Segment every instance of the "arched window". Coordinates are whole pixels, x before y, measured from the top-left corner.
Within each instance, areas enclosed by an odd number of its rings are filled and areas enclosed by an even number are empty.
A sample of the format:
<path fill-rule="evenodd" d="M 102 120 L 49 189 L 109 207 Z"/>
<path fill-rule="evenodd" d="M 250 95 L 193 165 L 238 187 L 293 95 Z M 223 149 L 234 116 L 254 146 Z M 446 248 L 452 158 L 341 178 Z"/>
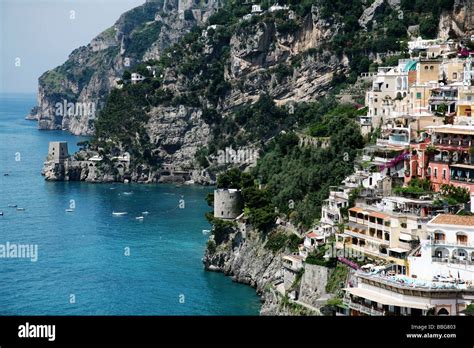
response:
<path fill-rule="evenodd" d="M 449 311 L 445 308 L 441 308 L 440 310 L 439 308 L 437 315 L 441 316 L 445 316 L 449 315 Z"/>

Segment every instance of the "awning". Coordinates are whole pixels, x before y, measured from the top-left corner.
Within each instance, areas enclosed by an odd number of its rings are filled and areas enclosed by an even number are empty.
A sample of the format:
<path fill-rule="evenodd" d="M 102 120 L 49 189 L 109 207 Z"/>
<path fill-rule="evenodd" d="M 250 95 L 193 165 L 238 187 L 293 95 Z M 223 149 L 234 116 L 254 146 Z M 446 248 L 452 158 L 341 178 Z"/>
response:
<path fill-rule="evenodd" d="M 437 133 L 452 134 L 473 135 L 474 135 L 474 127 L 468 126 L 450 126 L 452 127 L 444 126 L 428 126 L 427 128 L 432 130 L 433 132 Z"/>
<path fill-rule="evenodd" d="M 412 236 L 409 234 L 404 233 L 400 233 L 399 238 L 401 240 L 406 241 L 408 242 L 412 240 Z"/>
<path fill-rule="evenodd" d="M 430 104 L 433 105 L 443 105 L 441 104 L 451 105 L 455 104 L 455 101 L 436 100 L 434 100 L 430 101 Z"/>
<path fill-rule="evenodd" d="M 346 288 L 342 289 L 349 293 L 355 296 L 360 297 L 372 301 L 385 305 L 403 307 L 420 309 L 427 310 L 432 307 L 430 304 L 425 304 L 417 302 L 400 300 L 396 298 L 374 291 L 363 288 Z"/>
<path fill-rule="evenodd" d="M 387 250 L 392 251 L 398 253 L 406 253 L 410 251 L 405 249 L 399 248 L 390 248 Z"/>
<path fill-rule="evenodd" d="M 456 167 L 466 169 L 470 169 L 474 170 L 474 165 L 464 164 L 458 164 L 454 163 L 450 165 L 453 167 Z"/>

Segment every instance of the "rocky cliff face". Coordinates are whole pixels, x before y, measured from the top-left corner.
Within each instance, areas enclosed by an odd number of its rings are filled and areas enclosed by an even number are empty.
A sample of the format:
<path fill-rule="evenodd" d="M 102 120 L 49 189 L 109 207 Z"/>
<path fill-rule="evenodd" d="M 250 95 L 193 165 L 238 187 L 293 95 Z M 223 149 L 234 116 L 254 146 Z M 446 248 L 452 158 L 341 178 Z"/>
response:
<path fill-rule="evenodd" d="M 219 6 L 219 0 L 206 1 L 196 5 L 193 1 L 177 0 L 149 0 L 145 4 L 123 14 L 115 25 L 94 38 L 89 45 L 74 50 L 64 64 L 43 74 L 39 79 L 38 96 L 38 105 L 32 109 L 26 119 L 37 120 L 39 129 L 62 129 L 77 135 L 92 135 L 94 130 L 94 120 L 109 94 L 111 89 L 117 86 L 117 80 L 121 78 L 124 71 L 138 62 L 159 58 L 165 48 L 176 42 L 195 25 L 207 19 Z M 61 108 L 61 104 L 72 105 L 65 110 Z M 85 113 L 83 108 L 89 108 Z"/>
<path fill-rule="evenodd" d="M 249 19 L 241 19 L 226 44 L 228 51 L 220 52 L 218 37 L 222 37 L 226 25 L 207 27 L 206 20 L 226 1 L 153 0 L 122 15 L 115 25 L 94 38 L 90 44 L 73 51 L 66 63 L 42 75 L 39 80 L 38 104 L 27 117 L 36 120 L 40 129 L 63 129 L 75 134 L 94 135 L 94 123 L 107 98 L 125 71 L 144 61 L 161 59 L 165 50 L 177 43 L 198 24 L 199 40 L 181 44 L 176 48 L 185 48 L 189 57 L 167 51 L 168 59 L 177 63 L 160 71 L 159 82 L 161 90 L 169 92 L 169 100 L 146 111 L 149 121 L 145 126 L 152 150 L 163 161 L 183 167 L 194 167 L 196 149 L 207 145 L 212 138 L 210 123 L 203 120 L 203 108 L 211 106 L 224 118 L 241 106 L 256 101 L 262 93 L 267 93 L 280 106 L 315 100 L 329 91 L 333 78 L 349 72 L 350 61 L 343 51 L 337 54 L 331 51 L 328 43 L 345 34 L 343 21 L 324 15 L 320 6 L 312 6 L 310 11 L 301 17 L 292 11 L 284 11 L 273 16 L 253 16 Z M 454 31 L 459 34 L 472 33 L 474 27 L 472 1 L 456 0 L 453 10 L 441 15 L 440 34 Z M 215 55 L 221 55 L 220 68 L 226 88 L 225 97 L 216 102 L 215 91 L 205 95 L 202 86 L 213 82 L 204 79 L 204 75 L 216 73 L 214 66 L 207 73 L 202 62 Z M 385 3 L 377 0 L 367 7 L 358 20 L 363 28 L 369 23 Z M 401 8 L 398 0 L 390 0 L 387 5 L 393 10 Z M 193 93 L 196 102 L 190 103 L 183 100 Z"/>
<path fill-rule="evenodd" d="M 261 233 L 250 228 L 244 224 L 239 224 L 239 226 L 226 236 L 225 240 L 217 244 L 215 248 L 208 246 L 203 261 L 206 270 L 221 272 L 231 277 L 234 281 L 252 286 L 261 297 L 262 301 L 261 315 L 320 315 L 319 308 L 327 301 L 325 288 L 330 272 L 326 267 L 314 265 L 306 265 L 302 278 L 296 286 L 296 290 L 299 294 L 298 302 L 291 301 L 277 290 L 278 283 L 281 288 L 284 275 L 282 257 L 286 251 L 272 252 L 264 246 L 266 242 Z M 210 241 L 214 244 L 214 239 L 211 235 Z"/>
<path fill-rule="evenodd" d="M 281 31 L 276 23 L 260 22 L 249 30 L 245 29 L 235 32 L 230 41 L 231 50 L 230 59 L 230 66 L 226 75 L 227 80 L 237 88 L 233 88 L 222 109 L 226 110 L 256 100 L 262 91 L 269 93 L 279 105 L 286 104 L 290 102 L 299 102 L 313 100 L 326 92 L 334 74 L 345 72 L 347 68 L 347 59 L 341 60 L 331 52 L 323 50 L 313 51 L 320 48 L 322 44 L 329 41 L 338 34 L 339 26 L 331 24 L 321 17 L 316 6 L 310 15 L 303 20 L 303 24 L 299 30 L 289 33 Z M 288 67 L 283 71 L 278 69 L 283 67 Z M 263 68 L 267 72 L 262 74 Z"/>
<path fill-rule="evenodd" d="M 180 166 L 195 166 L 195 153 L 198 148 L 207 146 L 212 139 L 212 131 L 208 121 L 203 120 L 203 104 L 213 108 L 224 118 L 240 107 L 256 101 L 264 93 L 268 93 L 279 106 L 313 100 L 327 93 L 335 74 L 344 73 L 348 71 L 348 61 L 346 57 L 341 58 L 321 47 L 337 34 L 339 26 L 327 22 L 320 17 L 316 8 L 309 16 L 303 19 L 304 25 L 296 31 L 289 33 L 281 31 L 275 22 L 250 22 L 232 34 L 229 40 L 229 55 L 223 66 L 223 78 L 228 87 L 227 95 L 214 105 L 213 95 L 204 95 L 204 91 L 195 92 L 200 101 L 201 107 L 192 107 L 181 105 L 158 106 L 148 113 L 151 117 L 146 127 L 154 148 L 153 153 Z M 200 78 L 207 72 L 201 72 L 190 76 L 182 71 L 182 66 L 193 66 L 203 58 L 195 53 L 189 57 L 175 57 L 183 60 L 183 65 L 164 69 L 162 83 L 162 90 L 171 91 L 175 99 L 188 97 L 199 83 L 203 83 Z M 215 39 L 204 35 L 198 42 L 202 44 L 205 57 L 213 56 L 218 49 Z M 209 30 L 205 29 L 202 34 L 207 34 Z M 188 120 L 182 119 L 185 113 Z"/>
<path fill-rule="evenodd" d="M 201 119 L 202 109 L 182 106 L 177 108 L 173 107 L 157 107 L 152 109 L 149 113 L 151 117 L 146 126 L 150 141 L 154 146 L 156 150 L 153 154 L 161 158 L 166 163 L 177 163 L 184 168 L 190 168 L 194 167 L 194 157 L 195 153 L 198 148 L 206 145 L 210 134 L 209 126 Z"/>
<path fill-rule="evenodd" d="M 442 15 L 440 19 L 439 31 L 440 35 L 439 36 L 444 38 L 448 38 L 450 33 L 454 32 L 457 35 L 463 37 L 467 36 L 474 35 L 474 2 L 470 0 L 455 0 L 454 4 L 453 11 L 445 11 Z"/>
<path fill-rule="evenodd" d="M 222 243 L 218 244 L 216 251 L 212 251 L 208 248 L 203 260 L 206 270 L 221 272 L 231 277 L 234 281 L 255 287 L 258 293 L 262 294 L 268 285 L 282 277 L 281 270 L 282 265 L 281 260 L 281 254 L 275 254 L 264 247 L 264 242 L 257 231 L 249 231 L 244 238 L 241 231 L 236 230 Z"/>

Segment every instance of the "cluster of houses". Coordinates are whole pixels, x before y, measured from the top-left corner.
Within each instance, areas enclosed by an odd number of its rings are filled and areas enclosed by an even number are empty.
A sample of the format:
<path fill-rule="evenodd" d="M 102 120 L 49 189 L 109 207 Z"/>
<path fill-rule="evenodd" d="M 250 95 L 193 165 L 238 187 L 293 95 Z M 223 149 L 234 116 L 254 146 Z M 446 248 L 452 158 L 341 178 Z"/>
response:
<path fill-rule="evenodd" d="M 367 114 L 359 119 L 362 133 L 378 135 L 376 141 L 365 148 L 356 165 L 355 172 L 344 180 L 339 187 L 332 188 L 328 198 L 323 202 L 320 222 L 306 233 L 297 253 L 283 256 L 283 276 L 292 280 L 305 266 L 305 259 L 318 248 L 331 245 L 336 248 L 338 261 L 346 264 L 351 269 L 337 313 L 341 315 L 462 315 L 467 306 L 474 303 L 474 120 L 472 113 L 474 102 L 474 69 L 472 62 L 474 55 L 462 42 L 417 39 L 408 43 L 410 58 L 399 60 L 396 67 L 379 67 L 377 73 L 367 73 L 363 79 L 372 79 L 372 87 L 366 94 Z M 439 194 L 444 184 L 463 189 L 470 195 L 470 203 L 449 202 Z M 413 195 L 402 195 L 394 188 L 409 186 L 413 179 L 419 179 L 431 186 L 427 194 Z M 290 294 L 293 299 L 299 294 Z M 240 211 L 233 214 L 239 217 Z"/>

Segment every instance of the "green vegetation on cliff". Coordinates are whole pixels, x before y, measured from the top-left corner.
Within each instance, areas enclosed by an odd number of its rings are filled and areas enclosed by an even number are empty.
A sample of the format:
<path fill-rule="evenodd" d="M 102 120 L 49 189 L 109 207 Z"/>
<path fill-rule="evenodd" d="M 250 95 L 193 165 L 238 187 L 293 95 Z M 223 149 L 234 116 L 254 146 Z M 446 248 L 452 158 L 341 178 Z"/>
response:
<path fill-rule="evenodd" d="M 256 167 L 249 173 L 240 174 L 239 169 L 233 169 L 226 173 L 219 176 L 218 187 L 229 187 L 242 189 L 248 215 L 251 221 L 258 227 L 268 227 L 271 219 L 275 218 L 275 208 L 281 213 L 287 215 L 294 222 L 308 228 L 319 215 L 322 201 L 327 198 L 330 186 L 339 184 L 353 169 L 353 163 L 359 149 L 363 147 L 364 143 L 355 120 L 356 112 L 355 107 L 346 105 L 333 106 L 331 111 L 324 113 L 324 108 L 331 104 L 335 105 L 331 101 L 325 100 L 320 103 L 300 105 L 292 116 L 302 124 L 306 124 L 309 132 L 315 132 L 319 135 L 330 137 L 330 146 L 325 148 L 313 146 L 301 147 L 298 136 L 295 132 L 287 132 L 276 135 L 270 142 L 263 147 L 262 155 Z M 258 188 L 257 184 L 262 184 L 263 188 Z"/>

